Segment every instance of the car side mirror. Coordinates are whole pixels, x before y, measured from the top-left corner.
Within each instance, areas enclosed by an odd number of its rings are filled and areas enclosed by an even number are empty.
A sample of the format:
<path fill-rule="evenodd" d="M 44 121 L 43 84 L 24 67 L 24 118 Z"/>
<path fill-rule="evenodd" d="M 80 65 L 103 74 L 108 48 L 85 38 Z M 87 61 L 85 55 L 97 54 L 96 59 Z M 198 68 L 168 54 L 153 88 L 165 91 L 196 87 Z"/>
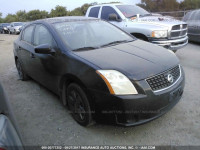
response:
<path fill-rule="evenodd" d="M 119 19 L 118 19 L 117 15 L 113 13 L 111 14 L 109 14 L 109 19 L 108 17 L 109 21 L 114 21 L 121 22 L 123 20 Z"/>
<path fill-rule="evenodd" d="M 55 54 L 55 50 L 54 50 L 47 44 L 41 44 L 43 45 L 36 46 L 35 49 L 35 53 L 42 54 L 51 54 L 51 55 Z"/>

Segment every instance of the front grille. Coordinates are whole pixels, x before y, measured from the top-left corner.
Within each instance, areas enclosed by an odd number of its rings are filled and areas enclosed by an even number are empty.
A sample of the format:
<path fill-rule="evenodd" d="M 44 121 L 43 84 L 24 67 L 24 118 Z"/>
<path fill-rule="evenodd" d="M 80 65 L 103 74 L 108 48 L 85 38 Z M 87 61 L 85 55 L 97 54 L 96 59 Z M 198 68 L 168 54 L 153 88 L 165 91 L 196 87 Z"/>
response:
<path fill-rule="evenodd" d="M 150 86 L 153 91 L 157 91 L 168 87 L 172 85 L 177 81 L 181 74 L 180 68 L 179 65 L 171 69 L 160 74 L 153 77 L 149 78 L 146 80 Z M 173 79 L 173 82 L 170 82 L 168 78 L 169 78 L 169 75 L 172 75 Z"/>
<path fill-rule="evenodd" d="M 187 35 L 187 24 L 180 24 L 182 25 L 177 25 L 173 26 L 171 32 L 171 37 L 170 35 L 171 39 L 174 39 L 182 37 Z"/>

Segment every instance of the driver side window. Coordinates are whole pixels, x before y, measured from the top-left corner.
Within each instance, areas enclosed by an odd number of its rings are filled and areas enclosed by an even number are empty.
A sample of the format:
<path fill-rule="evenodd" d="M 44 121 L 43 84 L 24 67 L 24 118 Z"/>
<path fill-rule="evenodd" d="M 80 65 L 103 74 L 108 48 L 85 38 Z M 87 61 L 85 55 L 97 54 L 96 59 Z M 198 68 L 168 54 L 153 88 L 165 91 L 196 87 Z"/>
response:
<path fill-rule="evenodd" d="M 118 19 L 121 19 L 117 12 L 111 7 L 109 6 L 103 6 L 101 13 L 101 19 L 103 19 L 109 21 L 109 15 L 112 14 L 116 14 Z"/>
<path fill-rule="evenodd" d="M 34 46 L 42 45 L 43 44 L 47 44 L 52 47 L 56 46 L 55 45 L 55 42 L 51 34 L 48 30 L 47 28 L 42 25 L 37 25 L 35 29 L 34 35 L 34 39 L 33 44 L 34 42 Z"/>

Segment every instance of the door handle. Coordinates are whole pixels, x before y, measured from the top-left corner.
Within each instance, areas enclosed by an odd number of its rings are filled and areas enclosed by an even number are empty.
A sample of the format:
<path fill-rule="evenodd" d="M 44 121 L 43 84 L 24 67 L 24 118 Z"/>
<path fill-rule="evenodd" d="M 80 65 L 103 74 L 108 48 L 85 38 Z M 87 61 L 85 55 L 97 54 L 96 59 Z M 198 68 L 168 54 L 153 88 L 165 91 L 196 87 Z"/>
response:
<path fill-rule="evenodd" d="M 32 53 L 30 53 L 30 57 L 33 58 L 35 58 L 35 55 Z"/>

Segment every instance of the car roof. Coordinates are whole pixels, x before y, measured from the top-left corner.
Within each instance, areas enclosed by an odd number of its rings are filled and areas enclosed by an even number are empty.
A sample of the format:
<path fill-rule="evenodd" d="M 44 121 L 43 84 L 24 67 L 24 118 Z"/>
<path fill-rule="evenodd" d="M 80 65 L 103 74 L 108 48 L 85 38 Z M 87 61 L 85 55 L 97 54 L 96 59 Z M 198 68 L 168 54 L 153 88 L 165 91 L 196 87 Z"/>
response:
<path fill-rule="evenodd" d="M 10 22 L 13 23 L 23 23 L 21 22 Z"/>
<path fill-rule="evenodd" d="M 64 17 L 61 17 L 49 18 L 37 20 L 32 22 L 32 23 L 43 22 L 49 23 L 51 24 L 61 22 L 68 22 L 83 21 L 87 21 L 96 20 L 100 20 L 97 18 L 90 17 L 80 16 L 68 16 Z"/>
<path fill-rule="evenodd" d="M 91 6 L 91 7 L 104 6 L 110 6 L 123 5 L 130 5 L 137 6 L 133 4 L 119 3 L 112 3 L 110 4 L 99 4 Z"/>

